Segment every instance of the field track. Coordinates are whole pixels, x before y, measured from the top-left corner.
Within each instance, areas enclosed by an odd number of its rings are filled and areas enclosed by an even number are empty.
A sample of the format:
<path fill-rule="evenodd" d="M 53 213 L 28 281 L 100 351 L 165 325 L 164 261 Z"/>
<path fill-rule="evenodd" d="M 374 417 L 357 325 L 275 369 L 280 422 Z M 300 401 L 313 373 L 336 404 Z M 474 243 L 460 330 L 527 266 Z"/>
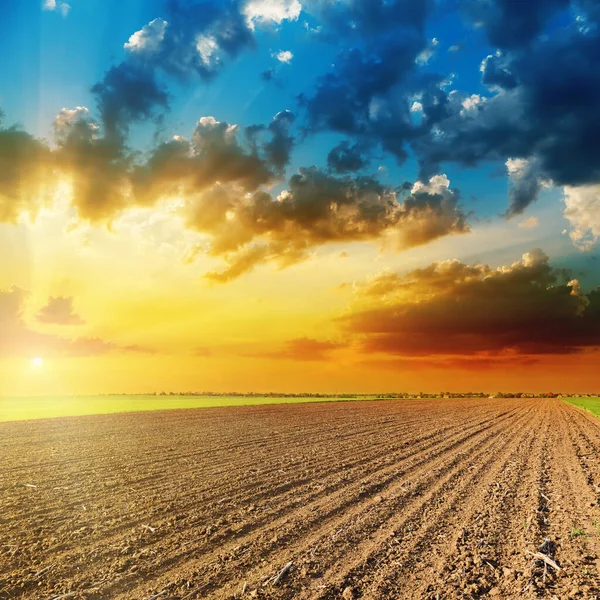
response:
<path fill-rule="evenodd" d="M 191 410 L 54 419 L 0 424 L 0 598 L 147 600 L 260 598 L 329 599 L 586 598 L 600 597 L 600 420 L 556 399 L 501 399 L 497 400 L 381 401 Z M 561 572 L 528 554 L 539 549 L 562 568 Z M 276 583 L 272 580 L 290 560 L 292 564 Z"/>

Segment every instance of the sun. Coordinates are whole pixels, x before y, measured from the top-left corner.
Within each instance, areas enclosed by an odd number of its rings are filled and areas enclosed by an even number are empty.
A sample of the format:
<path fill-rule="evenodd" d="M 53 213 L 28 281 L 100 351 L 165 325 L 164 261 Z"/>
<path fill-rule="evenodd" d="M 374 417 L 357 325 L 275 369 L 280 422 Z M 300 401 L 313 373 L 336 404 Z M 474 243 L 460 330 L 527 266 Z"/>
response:
<path fill-rule="evenodd" d="M 43 363 L 43 359 L 40 357 L 35 357 L 31 359 L 31 363 L 33 367 L 37 368 L 41 367 Z"/>

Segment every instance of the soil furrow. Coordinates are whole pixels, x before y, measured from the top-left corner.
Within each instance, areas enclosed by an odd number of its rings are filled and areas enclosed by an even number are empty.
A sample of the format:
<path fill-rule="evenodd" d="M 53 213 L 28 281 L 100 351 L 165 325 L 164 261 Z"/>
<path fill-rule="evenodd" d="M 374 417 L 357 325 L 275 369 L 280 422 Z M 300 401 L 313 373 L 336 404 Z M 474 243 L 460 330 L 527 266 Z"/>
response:
<path fill-rule="evenodd" d="M 44 600 L 65 594 L 76 600 L 141 600 L 156 595 L 158 600 L 274 599 L 364 599 L 600 598 L 600 420 L 557 399 L 520 398 L 326 403 L 136 413 L 0 424 L 3 462 L 0 466 L 0 600 L 27 599 Z M 539 552 L 560 565 L 560 572 L 530 553 Z M 289 560 L 294 563 L 275 585 L 273 578 Z"/>

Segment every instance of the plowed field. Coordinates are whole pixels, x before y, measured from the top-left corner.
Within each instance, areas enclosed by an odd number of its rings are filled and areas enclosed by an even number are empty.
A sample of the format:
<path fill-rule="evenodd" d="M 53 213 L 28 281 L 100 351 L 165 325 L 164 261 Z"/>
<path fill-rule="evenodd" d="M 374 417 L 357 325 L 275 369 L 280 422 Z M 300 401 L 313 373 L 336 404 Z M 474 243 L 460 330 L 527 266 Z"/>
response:
<path fill-rule="evenodd" d="M 181 599 L 262 598 L 293 599 L 484 598 L 600 598 L 600 420 L 558 400 L 494 400 L 384 401 L 192 410 L 54 419 L 0 424 L 0 599 Z"/>

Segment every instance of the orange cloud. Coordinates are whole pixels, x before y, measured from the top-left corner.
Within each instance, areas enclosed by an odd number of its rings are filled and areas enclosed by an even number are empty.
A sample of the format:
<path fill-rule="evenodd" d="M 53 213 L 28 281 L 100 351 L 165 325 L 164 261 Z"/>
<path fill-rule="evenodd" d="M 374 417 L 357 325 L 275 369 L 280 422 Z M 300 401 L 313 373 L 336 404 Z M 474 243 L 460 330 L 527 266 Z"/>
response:
<path fill-rule="evenodd" d="M 74 312 L 73 301 L 73 297 L 51 297 L 48 298 L 48 303 L 39 310 L 36 317 L 37 321 L 48 324 L 65 325 L 83 325 L 85 322 L 79 315 Z"/>
<path fill-rule="evenodd" d="M 551 267 L 547 256 L 537 248 L 523 255 L 522 259 L 510 265 L 494 269 L 486 265 L 467 265 L 457 260 L 437 262 L 402 276 L 387 271 L 362 284 L 355 285 L 353 301 L 347 313 L 338 320 L 344 331 L 359 337 L 363 352 L 410 356 L 497 355 L 508 352 L 523 354 L 568 354 L 600 346 L 600 289 L 584 294 L 577 280 L 571 280 L 567 271 Z M 484 362 L 468 363 L 461 359 L 463 366 L 482 365 L 491 358 L 481 358 Z"/>
<path fill-rule="evenodd" d="M 465 371 L 482 372 L 499 369 L 525 368 L 539 363 L 539 359 L 529 356 L 503 356 L 473 355 L 471 356 L 451 356 L 445 357 L 431 356 L 433 357 L 371 359 L 359 362 L 360 365 L 393 371 L 402 371 L 411 372 L 431 369 L 458 370 Z"/>
<path fill-rule="evenodd" d="M 331 352 L 346 347 L 341 343 L 329 340 L 323 341 L 305 337 L 288 340 L 281 349 L 276 351 L 249 353 L 244 356 L 256 358 L 284 359 L 300 361 L 322 361 L 331 360 Z"/>
<path fill-rule="evenodd" d="M 399 191 L 382 185 L 370 177 L 346 178 L 335 177 L 313 167 L 301 169 L 290 178 L 289 185 L 275 200 L 262 190 L 245 196 L 231 187 L 216 186 L 190 204 L 187 214 L 188 226 L 212 237 L 209 254 L 223 257 L 229 265 L 225 270 L 208 276 L 215 280 L 224 281 L 237 277 L 260 263 L 274 261 L 284 266 L 306 259 L 309 249 L 331 242 L 376 241 L 390 245 L 399 250 L 422 245 L 443 236 L 464 233 L 469 230 L 465 216 L 458 206 L 459 194 L 449 188 L 449 182 L 445 176 L 436 176 L 427 184 L 418 183 L 408 187 L 406 198 Z"/>

